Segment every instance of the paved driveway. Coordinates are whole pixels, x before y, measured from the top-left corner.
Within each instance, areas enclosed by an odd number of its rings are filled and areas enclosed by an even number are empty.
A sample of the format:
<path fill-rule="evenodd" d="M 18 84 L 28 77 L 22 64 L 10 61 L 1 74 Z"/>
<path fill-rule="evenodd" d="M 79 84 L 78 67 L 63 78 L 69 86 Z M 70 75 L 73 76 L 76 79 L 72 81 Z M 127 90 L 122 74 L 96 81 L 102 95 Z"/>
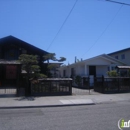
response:
<path fill-rule="evenodd" d="M 91 94 L 96 95 L 100 93 L 95 92 L 92 88 L 89 92 L 89 89 L 84 89 L 76 88 L 72 87 L 72 94 L 75 95 L 87 95 Z"/>

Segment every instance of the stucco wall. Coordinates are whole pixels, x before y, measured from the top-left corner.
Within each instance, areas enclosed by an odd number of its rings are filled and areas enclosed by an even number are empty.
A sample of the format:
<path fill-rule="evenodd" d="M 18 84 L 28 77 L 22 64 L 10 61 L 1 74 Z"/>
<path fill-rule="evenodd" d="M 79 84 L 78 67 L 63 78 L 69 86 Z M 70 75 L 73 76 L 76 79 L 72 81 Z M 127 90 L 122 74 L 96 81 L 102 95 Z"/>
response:
<path fill-rule="evenodd" d="M 74 68 L 75 76 L 77 75 L 84 76 L 89 76 L 89 66 L 96 66 L 96 75 L 98 76 L 102 76 L 102 75 L 106 76 L 107 74 L 108 69 L 109 65 L 111 69 L 112 65 L 113 67 L 118 65 L 122 65 L 120 62 L 118 63 L 115 62 L 108 58 L 108 59 L 104 56 L 105 57 L 101 56 L 97 56 L 99 57 L 91 58 L 82 62 L 77 63 L 67 66 L 66 66 L 62 68 L 60 68 L 61 77 L 64 77 L 63 72 L 65 70 L 66 70 L 66 74 L 65 77 L 70 77 L 71 75 L 71 69 Z"/>
<path fill-rule="evenodd" d="M 130 50 L 126 50 L 128 51 L 119 52 L 112 54 L 108 54 L 114 58 L 117 56 L 118 56 L 118 60 L 119 60 L 127 64 L 128 65 L 130 65 Z M 125 59 L 122 59 L 121 56 L 122 55 L 124 54 L 125 55 Z"/>
<path fill-rule="evenodd" d="M 99 76 L 103 76 L 101 75 L 107 76 L 108 66 L 96 66 L 96 75 Z"/>

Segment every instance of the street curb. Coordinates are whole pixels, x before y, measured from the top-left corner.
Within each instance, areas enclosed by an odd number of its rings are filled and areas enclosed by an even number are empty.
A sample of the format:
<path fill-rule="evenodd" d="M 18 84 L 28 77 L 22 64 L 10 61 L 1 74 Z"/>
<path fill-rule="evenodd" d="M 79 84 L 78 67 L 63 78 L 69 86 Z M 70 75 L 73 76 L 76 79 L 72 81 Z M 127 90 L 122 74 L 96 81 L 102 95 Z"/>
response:
<path fill-rule="evenodd" d="M 97 105 L 94 103 L 88 103 L 86 104 L 70 104 L 56 105 L 47 105 L 33 106 L 12 106 L 4 107 L 0 107 L 0 109 L 17 109 L 30 108 L 40 108 L 53 107 L 62 107 L 73 106 L 77 106 L 90 105 Z"/>

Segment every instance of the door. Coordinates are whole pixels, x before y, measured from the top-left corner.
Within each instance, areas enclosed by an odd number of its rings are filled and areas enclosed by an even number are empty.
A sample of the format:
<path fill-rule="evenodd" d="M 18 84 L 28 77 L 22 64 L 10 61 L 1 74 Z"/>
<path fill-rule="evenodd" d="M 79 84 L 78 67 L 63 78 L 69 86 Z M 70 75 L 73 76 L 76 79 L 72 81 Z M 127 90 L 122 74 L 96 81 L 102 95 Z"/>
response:
<path fill-rule="evenodd" d="M 17 75 L 17 66 L 15 65 L 6 65 L 6 73 L 5 77 L 6 75 L 5 79 L 6 77 L 5 81 L 6 79 L 5 85 L 7 86 L 11 86 L 9 87 L 13 86 L 11 87 L 16 87 Z"/>
<path fill-rule="evenodd" d="M 89 75 L 94 75 L 92 76 L 96 77 L 96 66 L 89 66 Z"/>

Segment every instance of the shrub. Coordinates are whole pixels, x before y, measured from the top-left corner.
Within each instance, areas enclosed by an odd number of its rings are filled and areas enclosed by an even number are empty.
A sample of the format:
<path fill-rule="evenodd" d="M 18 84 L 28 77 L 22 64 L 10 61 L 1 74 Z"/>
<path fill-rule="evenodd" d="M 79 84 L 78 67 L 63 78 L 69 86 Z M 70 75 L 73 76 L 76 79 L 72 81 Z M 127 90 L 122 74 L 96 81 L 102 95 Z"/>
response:
<path fill-rule="evenodd" d="M 108 71 L 107 74 L 109 77 L 117 77 L 118 75 L 117 71 L 115 70 L 111 70 L 113 71 Z"/>
<path fill-rule="evenodd" d="M 79 87 L 80 85 L 82 80 L 81 76 L 77 75 L 75 78 L 75 82 Z"/>

